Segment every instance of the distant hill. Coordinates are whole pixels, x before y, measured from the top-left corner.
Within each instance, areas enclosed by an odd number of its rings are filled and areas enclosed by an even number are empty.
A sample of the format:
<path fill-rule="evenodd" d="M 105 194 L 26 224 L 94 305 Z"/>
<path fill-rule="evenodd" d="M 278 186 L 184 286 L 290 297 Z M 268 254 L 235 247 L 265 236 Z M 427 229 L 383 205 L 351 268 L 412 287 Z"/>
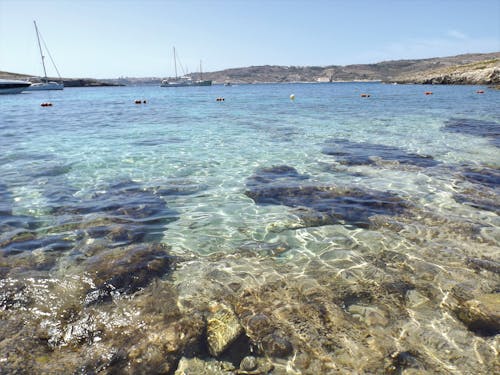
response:
<path fill-rule="evenodd" d="M 319 82 L 352 81 L 376 81 L 408 83 L 457 84 L 500 84 L 500 52 L 481 54 L 466 54 L 448 57 L 441 57 L 422 59 L 384 61 L 372 64 L 357 64 L 342 66 L 333 65 L 329 66 L 280 66 L 270 65 L 235 68 L 212 72 L 203 73 L 203 79 L 211 79 L 215 84 L 232 83 L 236 84 L 253 83 Z M 66 87 L 75 86 L 141 85 L 145 84 L 158 85 L 162 78 L 158 77 L 138 78 L 125 77 L 117 79 L 63 79 Z M 0 72 L 0 78 L 19 79 L 26 79 L 31 76 L 16 73 Z M 198 79 L 198 73 L 190 73 L 191 78 Z"/>
<path fill-rule="evenodd" d="M 478 62 L 487 61 L 493 62 L 491 66 L 500 69 L 498 62 L 500 58 L 500 52 L 484 54 L 467 54 L 449 57 L 441 57 L 425 59 L 385 61 L 372 64 L 358 64 L 342 66 L 329 66 L 323 67 L 315 66 L 307 67 L 285 66 L 258 66 L 230 69 L 203 74 L 203 79 L 210 79 L 217 83 L 229 82 L 234 83 L 294 82 L 319 82 L 377 80 L 388 82 L 423 83 L 426 76 L 434 73 L 438 69 L 445 69 L 464 65 L 476 70 L 476 66 L 470 65 Z M 500 83 L 497 76 L 492 82 L 487 80 L 481 81 L 474 80 L 470 82 L 465 79 L 457 81 L 450 80 L 445 83 Z M 433 83 L 444 83 L 446 82 L 433 81 Z"/>

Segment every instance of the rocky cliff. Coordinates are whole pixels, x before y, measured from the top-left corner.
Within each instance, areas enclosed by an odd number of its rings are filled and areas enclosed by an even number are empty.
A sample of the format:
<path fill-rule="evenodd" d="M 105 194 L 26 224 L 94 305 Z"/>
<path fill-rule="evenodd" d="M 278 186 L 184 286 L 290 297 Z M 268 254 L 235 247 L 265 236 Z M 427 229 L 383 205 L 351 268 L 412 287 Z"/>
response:
<path fill-rule="evenodd" d="M 481 84 L 496 85 L 500 84 L 500 59 L 496 59 L 486 60 L 467 64 L 427 70 L 419 72 L 409 73 L 401 75 L 395 78 L 394 81 L 400 83 L 438 84 Z"/>

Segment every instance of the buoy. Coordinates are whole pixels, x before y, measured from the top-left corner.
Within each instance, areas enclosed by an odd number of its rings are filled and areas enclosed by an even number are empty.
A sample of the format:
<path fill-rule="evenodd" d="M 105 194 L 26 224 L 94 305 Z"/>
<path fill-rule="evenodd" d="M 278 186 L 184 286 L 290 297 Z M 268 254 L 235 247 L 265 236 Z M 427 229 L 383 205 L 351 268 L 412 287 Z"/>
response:
<path fill-rule="evenodd" d="M 221 101 L 225 101 L 225 98 L 221 97 L 217 97 L 216 100 L 216 101 L 221 102 Z"/>
<path fill-rule="evenodd" d="M 294 101 L 293 100 L 295 99 L 295 95 L 293 94 L 290 95 L 290 100 Z"/>
<path fill-rule="evenodd" d="M 146 100 L 143 100 L 143 103 L 146 104 L 147 103 Z"/>
<path fill-rule="evenodd" d="M 430 91 L 426 91 L 425 94 L 426 95 L 431 95 L 434 93 Z"/>
<path fill-rule="evenodd" d="M 50 102 L 45 102 L 40 104 L 42 105 L 40 106 L 44 107 L 48 107 L 52 106 L 52 103 Z"/>
<path fill-rule="evenodd" d="M 366 97 L 370 97 L 370 94 L 366 94 L 365 93 L 361 94 L 361 97 L 368 98 Z"/>
<path fill-rule="evenodd" d="M 484 90 L 477 90 L 476 93 L 480 94 L 484 94 Z"/>
<path fill-rule="evenodd" d="M 135 100 L 134 104 L 135 103 L 136 104 L 140 104 L 143 102 L 140 100 Z"/>

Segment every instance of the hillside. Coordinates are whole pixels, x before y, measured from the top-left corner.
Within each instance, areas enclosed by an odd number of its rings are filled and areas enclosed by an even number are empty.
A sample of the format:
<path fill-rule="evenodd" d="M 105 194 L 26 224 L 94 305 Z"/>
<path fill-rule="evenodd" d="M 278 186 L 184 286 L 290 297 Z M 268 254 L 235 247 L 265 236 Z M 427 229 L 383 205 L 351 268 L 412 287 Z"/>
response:
<path fill-rule="evenodd" d="M 202 78 L 211 80 L 216 84 L 222 84 L 228 82 L 235 84 L 254 83 L 318 82 L 353 81 L 377 81 L 407 83 L 458 84 L 500 84 L 500 52 L 482 54 L 466 54 L 449 57 L 440 57 L 424 59 L 402 60 L 385 61 L 372 64 L 355 64 L 343 66 L 332 65 L 323 67 L 319 66 L 280 66 L 270 65 L 236 68 L 204 73 Z M 140 85 L 158 85 L 162 78 L 158 77 L 138 78 L 125 77 L 117 79 L 74 79 L 64 78 L 65 87 L 80 86 Z M 26 79 L 32 76 L 5 72 L 0 72 L 0 78 L 15 79 Z M 192 79 L 199 79 L 198 73 L 190 73 Z"/>
<path fill-rule="evenodd" d="M 379 80 L 388 82 L 403 81 L 410 84 L 412 76 L 421 78 L 429 72 L 433 72 L 437 69 L 442 69 L 471 64 L 482 61 L 500 59 L 500 52 L 484 54 L 468 54 L 449 57 L 443 57 L 424 59 L 386 61 L 373 64 L 358 64 L 342 66 L 310 67 L 280 66 L 256 66 L 223 70 L 218 72 L 204 73 L 204 79 L 210 79 L 217 83 L 229 82 L 234 83 L 292 82 L 319 82 L 369 80 Z M 198 75 L 192 74 L 193 78 Z M 479 83 L 475 81 L 469 83 Z"/>

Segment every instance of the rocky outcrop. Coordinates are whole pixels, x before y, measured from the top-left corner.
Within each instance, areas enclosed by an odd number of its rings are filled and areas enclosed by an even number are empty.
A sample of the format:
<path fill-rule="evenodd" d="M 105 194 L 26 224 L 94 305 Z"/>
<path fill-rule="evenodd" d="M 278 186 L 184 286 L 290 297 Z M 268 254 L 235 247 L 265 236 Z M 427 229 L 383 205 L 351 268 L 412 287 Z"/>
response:
<path fill-rule="evenodd" d="M 469 84 L 492 85 L 500 84 L 500 58 L 488 60 L 474 63 L 443 68 L 408 74 L 397 77 L 394 81 L 400 83 L 435 84 Z"/>
<path fill-rule="evenodd" d="M 493 336 L 500 333 L 500 295 L 496 293 L 492 293 L 479 296 L 475 299 L 469 300 L 463 303 L 457 308 L 456 313 L 458 319 L 464 323 L 470 331 L 482 336 Z"/>

